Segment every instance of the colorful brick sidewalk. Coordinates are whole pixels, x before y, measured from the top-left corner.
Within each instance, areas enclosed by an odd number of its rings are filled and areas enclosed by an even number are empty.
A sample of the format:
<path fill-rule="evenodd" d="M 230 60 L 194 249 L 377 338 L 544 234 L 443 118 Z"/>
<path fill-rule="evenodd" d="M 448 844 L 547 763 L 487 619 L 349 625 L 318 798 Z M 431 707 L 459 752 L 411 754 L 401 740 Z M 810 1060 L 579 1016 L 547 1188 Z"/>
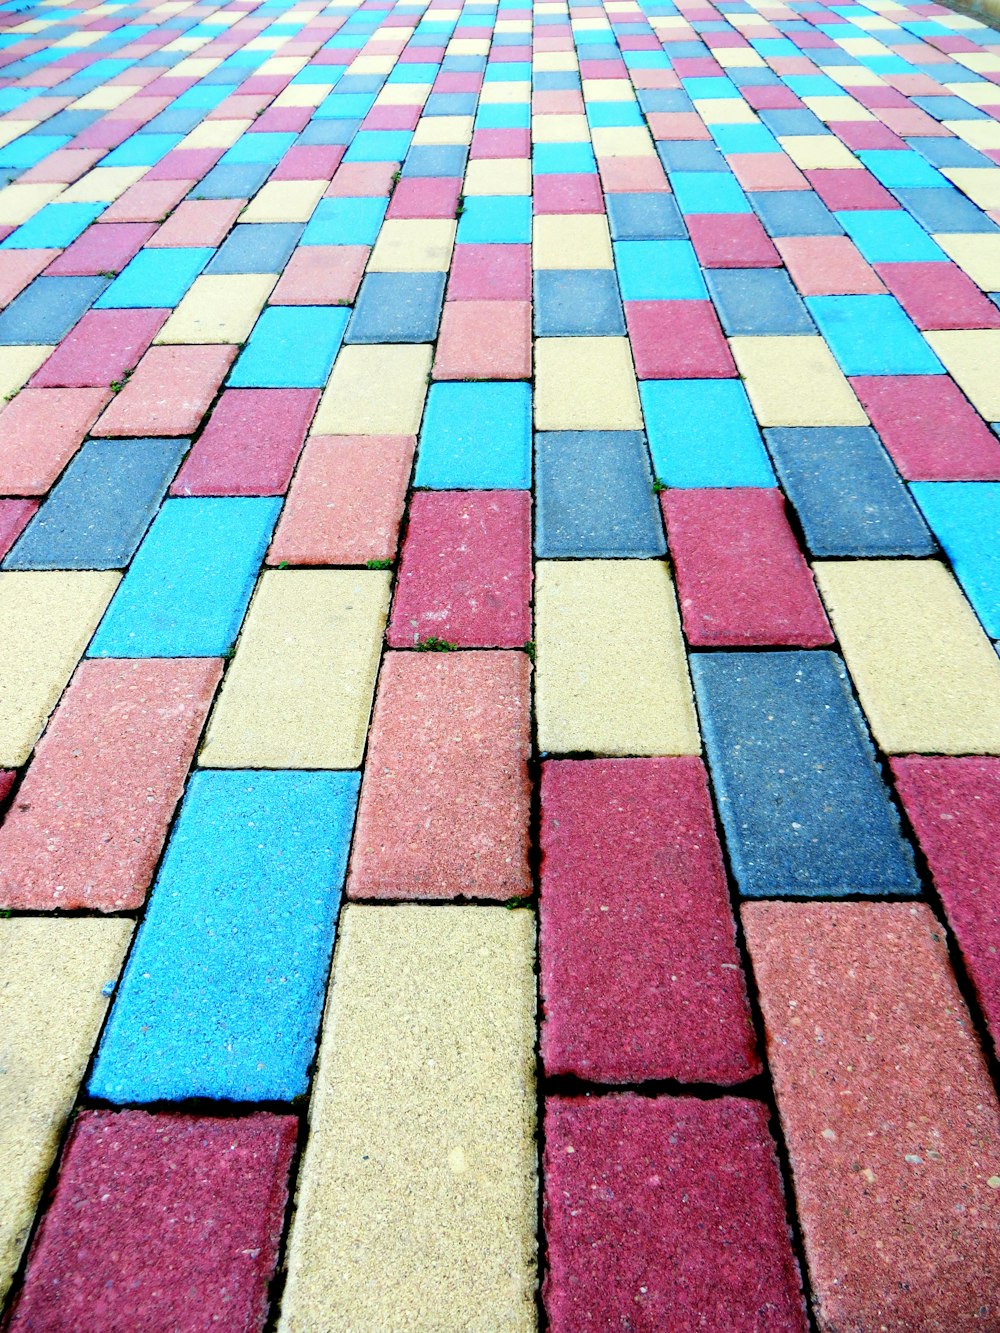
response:
<path fill-rule="evenodd" d="M 7 2 L 0 4 L 0 1001 L 0 1318 L 6 1333 L 308 1333 L 484 1330 L 949 1333 L 1000 1330 L 1000 659 L 1000 34 L 934 3 L 743 0 L 163 0 Z"/>

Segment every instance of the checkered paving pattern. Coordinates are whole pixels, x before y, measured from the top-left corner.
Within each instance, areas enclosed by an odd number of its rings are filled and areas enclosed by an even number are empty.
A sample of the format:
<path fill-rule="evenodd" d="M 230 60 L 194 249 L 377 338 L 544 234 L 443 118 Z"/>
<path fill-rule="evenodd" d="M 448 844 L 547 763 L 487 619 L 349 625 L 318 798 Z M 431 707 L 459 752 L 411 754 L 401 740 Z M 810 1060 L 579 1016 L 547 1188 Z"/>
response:
<path fill-rule="evenodd" d="M 303 1333 L 553 1329 L 962 1333 L 1000 1328 L 1000 840 L 1000 33 L 934 3 L 749 0 L 104 0 L 0 3 L 0 1293 L 8 1333 Z"/>

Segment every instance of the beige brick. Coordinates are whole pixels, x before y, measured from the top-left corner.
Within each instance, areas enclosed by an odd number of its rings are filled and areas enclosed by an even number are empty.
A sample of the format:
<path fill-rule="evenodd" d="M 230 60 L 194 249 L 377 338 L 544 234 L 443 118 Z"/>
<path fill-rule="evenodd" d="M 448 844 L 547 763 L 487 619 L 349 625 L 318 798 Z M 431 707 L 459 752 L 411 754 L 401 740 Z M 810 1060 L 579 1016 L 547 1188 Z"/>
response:
<path fill-rule="evenodd" d="M 322 435 L 416 435 L 419 430 L 433 349 L 429 344 L 412 345 L 351 345 L 341 348 L 312 426 L 312 433 Z"/>
<path fill-rule="evenodd" d="M 783 426 L 865 425 L 869 422 L 850 385 L 821 336 L 741 336 L 730 339 L 730 345 L 759 424 L 764 427 Z"/>
<path fill-rule="evenodd" d="M 1000 420 L 1000 329 L 931 331 L 924 335 L 946 368 L 982 416 L 989 422 Z"/>
<path fill-rule="evenodd" d="M 205 275 L 197 278 L 154 340 L 158 343 L 187 344 L 204 344 L 208 343 L 239 344 L 246 340 L 278 279 L 276 274 Z"/>
<path fill-rule="evenodd" d="M 535 389 L 535 425 L 537 430 L 605 430 L 642 429 L 643 423 L 630 347 L 627 338 L 607 337 L 557 337 L 537 339 L 535 345 L 536 384 Z"/>

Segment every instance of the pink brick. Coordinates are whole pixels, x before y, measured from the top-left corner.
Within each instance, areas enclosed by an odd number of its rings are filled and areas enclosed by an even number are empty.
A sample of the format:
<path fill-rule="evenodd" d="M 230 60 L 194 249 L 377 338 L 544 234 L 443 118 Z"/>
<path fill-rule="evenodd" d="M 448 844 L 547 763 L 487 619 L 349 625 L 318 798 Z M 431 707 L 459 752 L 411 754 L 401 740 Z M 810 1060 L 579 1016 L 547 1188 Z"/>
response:
<path fill-rule="evenodd" d="M 0 499 L 0 560 L 7 554 L 22 531 L 38 509 L 38 502 L 26 499 Z"/>
<path fill-rule="evenodd" d="M 521 647 L 531 636 L 531 496 L 523 491 L 419 492 L 412 499 L 388 639 L 392 647 L 409 647 L 426 638 L 437 637 L 464 647 Z"/>
<path fill-rule="evenodd" d="M 811 574 L 789 524 L 781 491 L 761 488 L 671 489 L 660 497 L 674 564 L 685 635 L 690 644 L 697 647 L 789 646 L 816 647 L 834 641 Z"/>
<path fill-rule="evenodd" d="M 96 433 L 108 436 L 185 436 L 195 432 L 239 350 L 231 345 L 153 347 L 143 356 L 132 377 L 101 417 Z"/>
<path fill-rule="evenodd" d="M 313 436 L 306 444 L 267 557 L 270 564 L 315 565 L 349 565 L 394 558 L 415 449 L 415 439 L 410 436 Z"/>
<path fill-rule="evenodd" d="M 529 158 L 531 153 L 530 129 L 505 129 L 488 128 L 476 130 L 473 135 L 470 152 L 471 159 L 498 159 Z"/>
<path fill-rule="evenodd" d="M 313 180 L 326 181 L 332 178 L 346 150 L 342 145 L 296 145 L 287 150 L 270 176 L 270 181 L 291 180 Z"/>
<path fill-rule="evenodd" d="M 146 182 L 142 179 L 127 189 L 101 216 L 104 223 L 117 222 L 162 222 L 166 216 L 189 192 L 197 184 L 196 179 Z"/>
<path fill-rule="evenodd" d="M 615 157 L 609 156 L 597 159 L 603 189 L 606 193 L 625 192 L 669 192 L 670 188 L 659 158 L 651 156 Z"/>
<path fill-rule="evenodd" d="M 159 228 L 149 243 L 150 247 L 168 247 L 213 246 L 220 244 L 236 220 L 247 201 L 241 199 L 222 199 L 218 200 L 184 200 Z"/>
<path fill-rule="evenodd" d="M 435 379 L 525 380 L 531 377 L 532 356 L 531 301 L 471 300 L 461 301 L 447 300 L 444 306 L 433 369 Z"/>
<path fill-rule="evenodd" d="M 784 1197 L 766 1109 L 757 1102 L 728 1097 L 707 1101 L 684 1097 L 648 1098 L 629 1094 L 584 1098 L 552 1097 L 545 1106 L 544 1222 L 548 1259 L 543 1295 L 551 1333 L 579 1333 L 583 1330 L 633 1330 L 637 1333 L 699 1329 L 711 1333 L 804 1333 L 807 1328 L 799 1271 L 789 1244 Z"/>
<path fill-rule="evenodd" d="M 300 246 L 293 252 L 271 297 L 271 302 L 276 305 L 342 305 L 352 303 L 358 291 L 371 248 L 361 245 L 346 246 Z"/>
<path fill-rule="evenodd" d="M 821 236 L 817 237 L 791 237 L 776 239 L 776 245 L 798 290 L 803 296 L 820 295 L 871 294 L 884 292 L 884 286 L 873 269 L 868 264 L 847 236 Z"/>
<path fill-rule="evenodd" d="M 775 903 L 745 905 L 742 915 L 765 1018 L 769 1062 L 790 1159 L 820 1328 L 825 1331 L 897 1329 L 936 1333 L 1000 1326 L 1000 1229 L 997 1225 L 997 1195 L 991 1186 L 1000 1153 L 1000 1111 L 951 970 L 941 927 L 924 903 Z"/>
<path fill-rule="evenodd" d="M 906 480 L 1000 480 L 1000 440 L 990 431 L 949 376 L 878 376 L 853 378 L 850 382 L 890 455 Z"/>
<path fill-rule="evenodd" d="M 280 495 L 286 492 L 320 395 L 319 389 L 230 389 L 223 393 L 195 446 L 188 455 L 171 488 L 171 495 L 234 496 Z"/>
<path fill-rule="evenodd" d="M 157 229 L 153 223 L 109 223 L 89 227 L 49 267 L 46 274 L 56 276 L 79 275 L 92 275 L 107 272 L 119 272 Z"/>
<path fill-rule="evenodd" d="M 134 368 L 171 312 L 165 309 L 89 310 L 63 340 L 31 380 L 31 387 L 108 387 Z"/>
<path fill-rule="evenodd" d="M 685 218 L 691 239 L 699 261 L 705 268 L 744 268 L 777 267 L 781 264 L 780 256 L 756 215 L 748 214 L 714 214 L 692 215 Z"/>
<path fill-rule="evenodd" d="M 449 301 L 489 300 L 522 301 L 531 302 L 532 291 L 531 247 L 527 245 L 505 244 L 459 244 L 454 249 L 447 291 Z"/>
<path fill-rule="evenodd" d="M 535 177 L 533 183 L 533 210 L 535 214 L 570 214 L 603 213 L 605 208 L 599 175 L 591 173 L 572 173 L 568 174 L 543 174 Z"/>
<path fill-rule="evenodd" d="M 168 153 L 152 167 L 143 179 L 148 182 L 167 180 L 176 180 L 199 179 L 208 173 L 223 155 L 225 150 L 221 147 L 196 149 L 176 149 Z"/>
<path fill-rule="evenodd" d="M 462 183 L 460 179 L 452 177 L 418 177 L 401 179 L 394 189 L 386 217 L 400 219 L 440 218 L 451 219 L 455 217 Z"/>
<path fill-rule="evenodd" d="M 17 178 L 22 183 L 73 183 L 98 163 L 105 154 L 102 149 L 82 149 L 64 148 L 48 155 L 33 167 Z"/>
<path fill-rule="evenodd" d="M 735 365 L 711 301 L 625 301 L 625 312 L 637 374 L 640 379 L 709 378 L 725 378 L 737 375 Z"/>
<path fill-rule="evenodd" d="M 126 1111 L 81 1111 L 74 1124 L 62 1159 L 56 1191 L 31 1250 L 25 1283 L 9 1324 L 13 1333 L 62 1333 L 71 1328 L 190 1330 L 221 1328 L 241 1333 L 261 1333 L 268 1315 L 269 1285 L 276 1266 L 298 1126 L 295 1116 L 260 1113 L 234 1118 Z"/>
<path fill-rule="evenodd" d="M 530 784 L 528 775 L 530 666 L 523 653 L 469 652 L 390 652 L 385 656 L 380 677 L 363 780 L 348 885 L 351 897 L 382 899 L 438 899 L 479 898 L 499 901 L 531 894 L 531 879 L 528 865 Z"/>
<path fill-rule="evenodd" d="M 16 249 L 0 251 L 0 308 L 8 304 L 61 253 L 56 249 Z"/>
<path fill-rule="evenodd" d="M 900 207 L 891 194 L 867 171 L 854 168 L 839 168 L 805 171 L 811 187 L 831 211 L 870 210 L 892 210 Z"/>
<path fill-rule="evenodd" d="M 808 182 L 786 153 L 755 153 L 728 155 L 727 160 L 741 186 L 747 191 L 788 190 L 809 189 Z M 743 89 L 745 93 L 764 89 Z"/>
<path fill-rule="evenodd" d="M 592 1082 L 617 1084 L 670 1078 L 685 1083 L 739 1083 L 760 1073 L 725 873 L 704 768 L 698 757 L 548 762 L 543 765 L 541 796 L 542 885 L 541 890 L 542 1056 L 549 1075 L 573 1074 Z"/>
<path fill-rule="evenodd" d="M 828 129 L 849 148 L 855 151 L 874 149 L 903 150 L 907 148 L 905 141 L 885 125 L 876 122 L 847 121 L 849 122 L 828 122 Z"/>
<path fill-rule="evenodd" d="M 1000 327 L 1000 311 L 956 264 L 935 262 L 912 263 L 876 264 L 876 272 L 920 330 L 943 330 L 991 328 Z"/>
<path fill-rule="evenodd" d="M 391 162 L 380 162 L 376 163 L 343 163 L 338 167 L 326 192 L 327 197 L 345 196 L 349 197 L 362 196 L 388 196 L 392 190 L 395 176 L 399 169 L 399 164 Z"/>
<path fill-rule="evenodd" d="M 134 910 L 142 905 L 223 667 L 218 659 L 86 660 L 79 666 L 38 747 L 12 809 L 0 831 L 0 904 L 20 909 L 42 910 L 82 908 L 101 911 Z"/>
<path fill-rule="evenodd" d="M 683 112 L 656 112 L 648 114 L 647 119 L 650 130 L 656 140 L 675 141 L 706 141 L 711 138 L 708 128 L 696 111 Z"/>
<path fill-rule="evenodd" d="M 104 406 L 113 397 L 107 388 L 25 388 L 0 413 L 0 494 L 19 496 L 42 495 L 48 490 L 80 445 Z"/>
<path fill-rule="evenodd" d="M 989 757 L 938 757 L 908 756 L 890 760 L 895 783 L 923 851 L 992 1034 L 994 1045 L 1000 1047 L 1000 840 L 996 837 L 1000 821 L 1000 759 Z"/>

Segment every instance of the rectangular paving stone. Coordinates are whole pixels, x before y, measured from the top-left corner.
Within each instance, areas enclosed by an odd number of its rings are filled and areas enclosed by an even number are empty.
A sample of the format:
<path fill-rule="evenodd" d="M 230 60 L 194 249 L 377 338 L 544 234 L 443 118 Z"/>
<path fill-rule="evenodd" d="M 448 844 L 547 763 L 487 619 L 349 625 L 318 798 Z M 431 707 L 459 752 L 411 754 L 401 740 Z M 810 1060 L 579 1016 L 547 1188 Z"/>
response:
<path fill-rule="evenodd" d="M 61 1160 L 58 1185 L 31 1252 L 24 1286 L 12 1314 L 11 1329 L 50 1329 L 68 1321 L 84 1323 L 97 1318 L 105 1327 L 139 1325 L 151 1328 L 213 1320 L 254 1333 L 263 1329 L 268 1311 L 269 1283 L 276 1267 L 297 1132 L 297 1119 L 263 1112 L 235 1118 L 87 1110 L 77 1116 Z"/>
<path fill-rule="evenodd" d="M 345 336 L 345 342 L 369 344 L 406 343 L 431 343 L 437 337 L 445 288 L 445 275 L 441 273 L 370 273 L 363 280 Z"/>
<path fill-rule="evenodd" d="M 5 556 L 39 507 L 35 500 L 11 498 L 0 501 L 0 557 Z"/>
<path fill-rule="evenodd" d="M 316 434 L 370 435 L 404 434 L 415 435 L 419 432 L 433 349 L 428 345 L 384 345 L 356 345 L 344 347 L 339 354 L 321 400 L 313 425 Z"/>
<path fill-rule="evenodd" d="M 22 390 L 0 413 L 0 490 L 9 495 L 45 495 L 79 447 L 112 395 L 107 387 L 37 389 L 29 387 Z"/>
<path fill-rule="evenodd" d="M 134 368 L 167 318 L 168 312 L 162 309 L 88 311 L 63 340 L 32 378 L 32 385 L 39 387 L 105 387 L 122 380 L 126 373 Z"/>
<path fill-rule="evenodd" d="M 539 747 L 543 752 L 646 756 L 699 753 L 700 744 L 674 591 L 667 566 L 663 562 L 586 560 L 570 562 L 538 562 L 536 569 L 536 703 Z"/>
<path fill-rule="evenodd" d="M 898 469 L 906 480 L 1000 480 L 1000 443 L 948 375 L 882 377 L 857 377 L 851 384 Z"/>
<path fill-rule="evenodd" d="M 559 338 L 538 338 L 535 344 L 535 427 L 543 431 L 576 430 L 642 430 L 642 419 L 632 358 L 628 340 L 624 338 Z"/>
<path fill-rule="evenodd" d="M 766 430 L 766 441 L 787 495 L 799 517 L 810 553 L 820 556 L 920 556 L 933 554 L 934 543 L 915 503 L 872 429 L 864 427 L 793 428 Z"/>
<path fill-rule="evenodd" d="M 876 740 L 886 753 L 1000 753 L 1000 660 L 948 570 L 936 561 L 819 562 L 815 567 L 818 585 Z"/>
<path fill-rule="evenodd" d="M 142 358 L 132 376 L 106 409 L 98 422 L 97 433 L 107 437 L 193 436 L 236 357 L 237 347 L 228 345 L 151 347 Z"/>
<path fill-rule="evenodd" d="M 630 1093 L 597 1097 L 550 1096 L 545 1103 L 544 1220 L 548 1259 L 542 1298 L 552 1333 L 573 1333 L 582 1327 L 715 1328 L 747 1333 L 769 1325 L 796 1333 L 808 1328 L 798 1267 L 788 1239 L 785 1200 L 766 1108 L 748 1099 L 725 1097 L 709 1101 L 686 1097 L 643 1097 Z"/>
<path fill-rule="evenodd" d="M 669 1078 L 684 1083 L 738 1084 L 760 1072 L 724 870 L 702 760 L 695 757 L 546 762 L 541 771 L 541 932 L 542 1058 L 549 1075 L 572 1074 L 594 1083 L 617 1084 Z"/>
<path fill-rule="evenodd" d="M 115 572 L 0 572 L 0 767 L 19 768 L 28 758 L 52 711 L 115 591 L 121 576 Z"/>
<path fill-rule="evenodd" d="M 531 638 L 531 496 L 524 491 L 437 492 L 416 492 L 410 504 L 407 529 L 387 641 L 390 647 L 410 647 L 434 637 L 464 647 L 521 647 Z"/>
<path fill-rule="evenodd" d="M 810 648 L 830 643 L 833 637 L 811 573 L 790 527 L 781 491 L 762 488 L 672 489 L 660 495 L 673 560 L 685 637 L 694 647 L 791 646 Z"/>
<path fill-rule="evenodd" d="M 222 670 L 218 659 L 162 660 L 141 661 L 85 661 L 80 664 L 49 725 L 0 832 L 0 904 L 20 910 L 85 909 L 105 911 L 132 910 L 142 905 Z"/>
<path fill-rule="evenodd" d="M 741 893 L 752 898 L 779 895 L 802 897 L 920 892 L 912 858 L 877 765 L 875 752 L 840 659 L 830 652 L 794 652 L 693 654 L 691 666 L 714 788 L 725 830 L 731 864 Z"/>
<path fill-rule="evenodd" d="M 232 768 L 355 768 L 361 765 L 388 608 L 390 575 L 382 571 L 313 570 L 267 571 L 261 577 L 198 759 L 202 766 Z"/>
<path fill-rule="evenodd" d="M 996 375 L 996 367 L 1000 354 L 1000 328 L 934 331 L 927 333 L 927 340 L 948 371 L 984 419 L 988 421 L 1000 421 L 1000 387 Z"/>
<path fill-rule="evenodd" d="M 773 487 L 776 480 L 743 384 L 737 380 L 681 379 L 640 383 L 640 395 L 656 477 L 669 487 Z"/>
<path fill-rule="evenodd" d="M 909 375 L 940 373 L 941 364 L 923 336 L 892 295 L 851 295 L 847 296 L 818 296 L 807 298 L 806 305 L 841 368 L 847 376 L 888 374 Z"/>
<path fill-rule="evenodd" d="M 167 499 L 148 531 L 92 643 L 89 655 L 104 657 L 205 657 L 226 655 L 235 640 L 281 505 L 280 499 L 258 498 L 200 499 Z"/>
<path fill-rule="evenodd" d="M 1000 636 L 1000 484 L 984 482 L 916 482 L 910 488 L 949 560 L 956 578 L 971 603 L 988 635 L 995 640 Z"/>
<path fill-rule="evenodd" d="M 57 344 L 87 311 L 108 284 L 108 279 L 100 276 L 43 276 L 35 280 L 0 313 L 0 347 L 46 343 Z"/>
<path fill-rule="evenodd" d="M 17 1268 L 42 1191 L 108 1007 L 107 986 L 117 980 L 134 926 L 130 920 L 60 919 L 20 917 L 0 920 L 0 1010 L 4 1035 L 4 1077 L 0 1082 L 0 1150 L 5 1165 L 0 1177 L 0 1297 L 5 1296 Z"/>
<path fill-rule="evenodd" d="M 320 395 L 318 389 L 230 389 L 223 392 L 195 446 L 181 468 L 170 490 L 173 495 L 259 495 L 282 494 L 286 491 Z"/>
<path fill-rule="evenodd" d="M 279 1328 L 285 1333 L 336 1327 L 367 1328 L 441 1326 L 528 1330 L 535 1326 L 535 1252 L 534 931 L 531 913 L 478 907 L 350 906 L 344 911 L 310 1115 L 311 1131 L 301 1170 Z"/>
<path fill-rule="evenodd" d="M 271 306 L 261 315 L 229 378 L 229 387 L 254 388 L 321 388 L 325 385 L 340 348 L 348 317 L 346 309 L 325 306 L 295 307 Z"/>
<path fill-rule="evenodd" d="M 925 904 L 840 903 L 803 905 L 772 903 L 744 906 L 743 921 L 764 1012 L 770 1066 L 793 1174 L 818 1323 L 822 1329 L 916 1327 L 938 1333 L 996 1322 L 1000 1255 L 993 1194 L 1000 1127 L 996 1098 L 948 962 L 942 929 Z"/>
<path fill-rule="evenodd" d="M 205 274 L 197 278 L 157 334 L 155 340 L 156 344 L 240 344 L 248 338 L 276 282 L 275 274 L 267 272 L 230 275 Z"/>
<path fill-rule="evenodd" d="M 528 777 L 530 664 L 525 654 L 468 651 L 459 653 L 388 653 L 383 663 L 374 711 L 348 886 L 351 898 L 392 899 L 486 898 L 500 901 L 532 893 L 528 863 L 530 782 Z"/>
<path fill-rule="evenodd" d="M 867 418 L 826 343 L 821 337 L 786 336 L 732 337 L 730 345 L 759 424 L 766 426 L 866 425 Z"/>
<path fill-rule="evenodd" d="M 653 482 L 645 440 L 641 431 L 570 431 L 536 434 L 537 523 L 534 549 L 539 557 L 638 557 L 662 555 L 666 550 L 659 513 L 652 489 Z"/>
<path fill-rule="evenodd" d="M 74 457 L 2 566 L 6 569 L 122 569 L 129 563 L 157 509 L 188 446 L 188 441 L 167 439 L 113 440 L 88 439 Z"/>
<path fill-rule="evenodd" d="M 357 795 L 356 773 L 199 772 L 192 777 L 109 1017 L 88 1086 L 91 1096 L 115 1103 L 148 1103 L 205 1097 L 225 1101 L 289 1101 L 305 1093 L 314 1054 Z"/>
<path fill-rule="evenodd" d="M 483 383 L 434 383 L 430 387 L 423 419 L 415 477 L 416 486 L 438 489 L 528 489 L 532 481 L 532 387 L 529 383 L 487 382 Z"/>

